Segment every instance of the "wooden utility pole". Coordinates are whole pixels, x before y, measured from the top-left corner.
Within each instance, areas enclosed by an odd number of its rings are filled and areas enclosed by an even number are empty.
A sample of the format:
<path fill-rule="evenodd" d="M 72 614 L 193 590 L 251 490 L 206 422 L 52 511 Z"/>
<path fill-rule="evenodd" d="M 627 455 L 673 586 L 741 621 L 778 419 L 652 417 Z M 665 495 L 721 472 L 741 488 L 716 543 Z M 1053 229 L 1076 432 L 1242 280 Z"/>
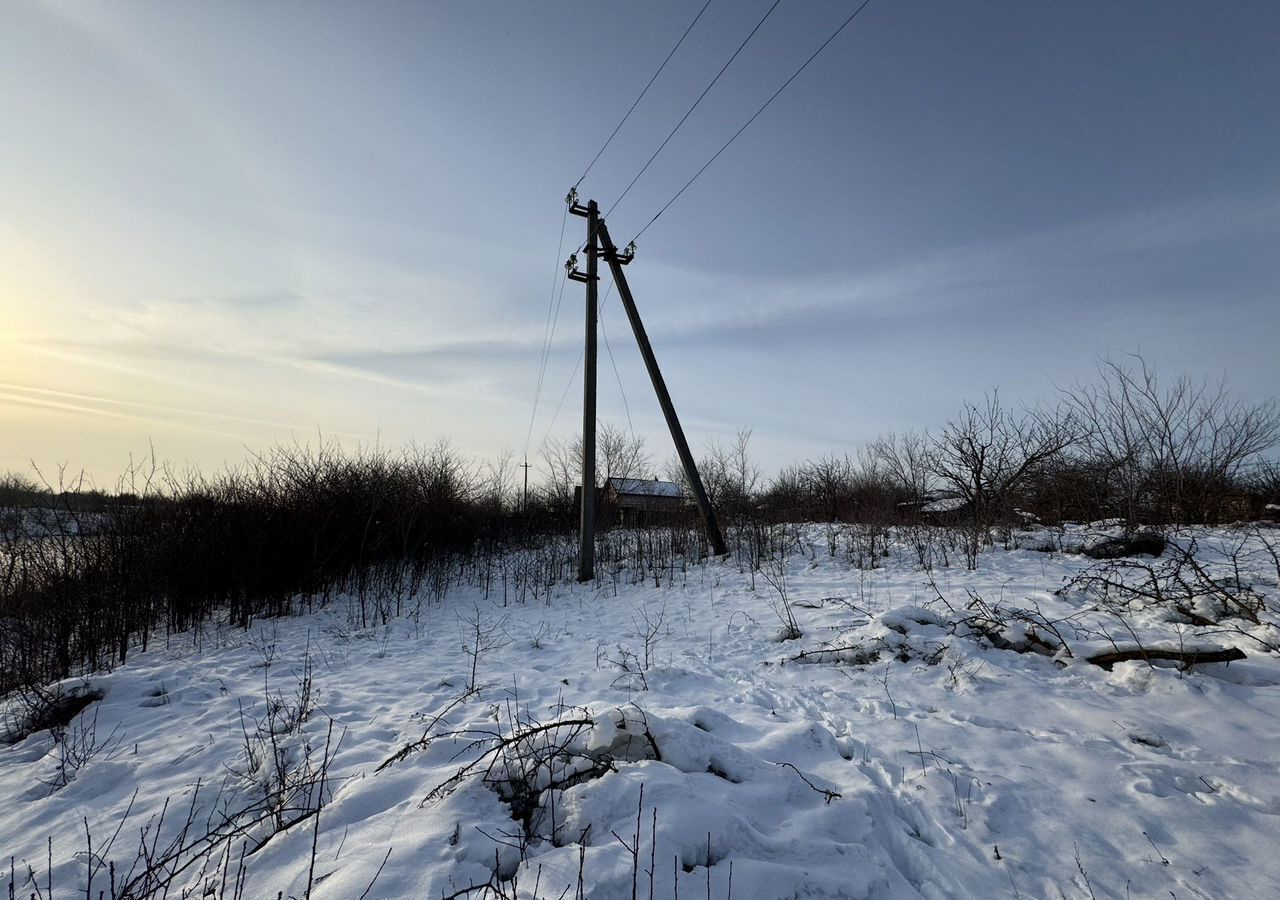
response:
<path fill-rule="evenodd" d="M 528 473 L 530 466 L 526 455 L 523 463 L 521 467 L 524 471 L 523 494 L 522 498 L 521 511 L 527 514 L 528 508 Z"/>
<path fill-rule="evenodd" d="M 713 509 L 705 490 L 623 270 L 633 257 L 633 245 L 621 254 L 613 244 L 594 200 L 583 206 L 576 202 L 576 191 L 569 194 L 570 212 L 587 219 L 587 272 L 578 271 L 576 253 L 566 262 L 567 278 L 587 284 L 586 317 L 586 341 L 584 355 L 584 391 L 580 517 L 580 549 L 579 582 L 594 579 L 595 499 L 596 395 L 598 289 L 598 256 L 602 251 L 610 268 L 669 429 L 687 480 L 704 523 L 713 554 L 719 556 L 728 552 Z"/>
<path fill-rule="evenodd" d="M 624 273 L 623 266 L 631 261 L 631 248 L 626 256 L 620 255 L 610 238 L 605 224 L 601 220 L 597 230 L 606 260 L 609 266 L 668 426 L 687 480 L 704 523 L 713 554 L 719 556 L 728 552 L 713 509 L 703 485 L 660 369 Z"/>
<path fill-rule="evenodd" d="M 578 580 L 584 582 L 594 579 L 594 549 L 596 518 L 595 499 L 596 413 L 598 282 L 598 242 L 597 233 L 600 223 L 597 202 L 591 199 L 585 208 L 575 202 L 571 203 L 570 213 L 587 218 L 587 271 L 585 276 L 578 272 L 571 256 L 569 278 L 586 283 L 583 428 L 580 515 L 580 552 Z"/>

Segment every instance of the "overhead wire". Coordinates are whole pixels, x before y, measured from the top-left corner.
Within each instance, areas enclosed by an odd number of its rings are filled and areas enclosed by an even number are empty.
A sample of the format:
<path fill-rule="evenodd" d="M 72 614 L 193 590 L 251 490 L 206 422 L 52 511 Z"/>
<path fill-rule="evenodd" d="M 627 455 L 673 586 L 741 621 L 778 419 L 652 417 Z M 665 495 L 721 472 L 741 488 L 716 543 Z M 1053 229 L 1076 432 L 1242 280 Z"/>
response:
<path fill-rule="evenodd" d="M 526 461 L 546 373 L 561 301 L 567 280 L 567 272 L 560 280 L 559 298 L 556 294 L 556 277 L 553 273 L 549 303 L 547 323 L 544 327 L 544 335 L 533 404 L 525 442 L 525 453 Z M 573 187 L 575 191 L 600 158 L 706 11 L 713 0 L 706 0 L 679 38 L 590 162 Z M 570 204 L 567 198 L 556 254 L 556 272 L 559 272 L 566 223 Z"/>
<path fill-rule="evenodd" d="M 566 204 L 562 220 L 556 256 L 556 263 L 551 284 L 547 320 L 544 326 L 544 334 L 534 400 L 527 432 L 524 453 L 526 461 L 544 380 L 560 304 L 560 300 L 556 295 L 557 280 L 561 280 L 559 296 L 562 299 L 568 272 L 562 273 L 559 259 L 562 252 L 568 212 L 568 204 Z"/>
<path fill-rule="evenodd" d="M 706 1 L 636 98 L 622 118 L 615 127 L 574 185 L 575 190 L 582 182 L 591 170 L 648 91 L 710 5 L 713 0 Z"/>
<path fill-rule="evenodd" d="M 585 346 L 584 346 L 566 385 L 551 421 L 541 443 L 545 444 L 549 438 L 575 379 L 585 357 Z M 604 295 L 597 302 L 597 316 L 612 292 L 615 283 L 611 281 Z"/>
<path fill-rule="evenodd" d="M 737 48 L 684 114 L 610 207 L 601 220 L 605 218 L 614 211 L 696 109 L 701 102 L 763 25 L 782 0 L 775 0 L 772 4 Z M 595 238 L 594 232 L 581 247 L 579 253 Z"/>
<path fill-rule="evenodd" d="M 785 82 L 781 85 L 676 193 L 672 198 L 665 203 L 653 217 L 631 240 L 637 240 L 715 161 L 813 61 L 869 4 L 872 0 L 864 0 L 826 39 Z"/>
<path fill-rule="evenodd" d="M 607 215 L 614 211 L 688 119 L 782 1 L 774 0 L 764 14 L 686 111 L 609 208 Z M 622 126 L 710 4 L 711 0 L 706 1 L 685 31 L 592 160 L 574 186 L 576 190 Z M 621 393 L 630 431 L 634 433 L 629 405 L 607 334 L 600 321 L 608 355 Z M 585 348 L 570 377 L 543 442 L 549 437 L 585 354 Z M 598 314 L 614 287 L 613 281 L 598 305 Z M 585 251 L 596 235 L 594 230 L 577 252 Z M 599 216 L 599 222 L 603 222 L 606 216 Z"/>
<path fill-rule="evenodd" d="M 578 359 L 566 385 L 546 432 L 541 443 L 543 446 L 548 441 L 569 392 L 572 387 L 578 371 L 582 364 L 585 356 L 585 346 L 581 351 Z"/>
<path fill-rule="evenodd" d="M 677 201 L 728 148 L 845 29 L 872 1 L 864 0 L 854 10 L 746 121 L 728 139 L 658 211 L 632 239 L 636 240 L 655 223 L 666 210 Z M 711 90 L 781 2 L 775 0 L 762 17 L 688 109 L 610 207 L 605 216 L 614 211 Z M 574 187 L 578 186 L 586 176 L 710 4 L 708 0 L 703 6 L 592 160 Z M 548 440 L 585 356 L 584 348 L 564 390 L 543 440 Z M 630 428 L 631 422 L 629 406 L 608 338 L 605 332 L 606 348 L 620 388 Z M 597 303 L 598 314 L 614 286 L 612 281 L 603 298 Z M 559 307 L 557 301 L 554 315 L 549 311 L 552 322 L 549 333 L 553 335 Z M 577 252 L 583 252 L 596 236 L 592 232 Z M 549 355 L 549 344 L 544 343 L 543 372 Z M 562 252 L 564 225 L 562 220 L 561 243 L 557 256 Z M 540 372 L 538 390 L 540 394 L 543 376 Z M 533 422 L 532 417 L 528 433 L 531 438 Z M 561 297 L 565 286 L 562 282 L 560 291 Z"/>
<path fill-rule="evenodd" d="M 601 314 L 598 319 L 611 365 L 620 391 L 628 424 L 628 431 L 634 438 L 634 430 L 627 396 L 625 390 L 608 337 L 603 315 L 603 301 L 601 307 Z"/>

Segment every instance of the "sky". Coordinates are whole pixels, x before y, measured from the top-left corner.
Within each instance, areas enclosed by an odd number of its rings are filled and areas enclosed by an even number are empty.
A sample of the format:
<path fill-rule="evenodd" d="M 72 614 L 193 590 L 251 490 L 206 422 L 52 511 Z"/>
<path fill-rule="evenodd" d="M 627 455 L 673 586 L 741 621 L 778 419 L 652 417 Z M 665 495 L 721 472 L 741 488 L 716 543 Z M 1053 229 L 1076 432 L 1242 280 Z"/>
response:
<path fill-rule="evenodd" d="M 218 471 L 284 441 L 398 448 L 445 438 L 476 459 L 509 450 L 536 463 L 544 439 L 570 437 L 580 422 L 584 289 L 558 277 L 585 220 L 564 216 L 563 198 L 702 5 L 698 2 L 268 2 L 183 3 L 8 0 L 0 19 L 0 471 L 81 472 L 108 488 L 134 458 Z M 693 447 L 751 428 L 756 459 L 767 469 L 854 447 L 887 431 L 936 426 L 984 391 L 1033 404 L 1094 376 L 1099 358 L 1139 352 L 1163 374 L 1221 379 L 1253 402 L 1274 396 L 1280 383 L 1280 5 L 1269 2 L 974 3 L 874 0 L 643 236 L 627 275 Z M 599 201 L 619 245 L 636 233 L 854 8 L 854 3 L 783 0 L 620 204 L 624 188 L 771 5 L 773 0 L 714 0 L 578 189 Z M 620 304 L 610 295 L 601 306 L 600 418 L 643 435 L 659 463 L 672 448 Z M 542 346 L 561 297 L 540 391 Z"/>

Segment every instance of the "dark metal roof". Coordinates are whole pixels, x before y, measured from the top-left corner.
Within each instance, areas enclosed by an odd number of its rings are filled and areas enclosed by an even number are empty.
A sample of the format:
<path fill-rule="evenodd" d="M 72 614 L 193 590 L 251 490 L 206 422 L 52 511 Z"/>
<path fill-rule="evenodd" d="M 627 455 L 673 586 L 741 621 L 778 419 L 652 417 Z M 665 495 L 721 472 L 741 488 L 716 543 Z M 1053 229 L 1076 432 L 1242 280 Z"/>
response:
<path fill-rule="evenodd" d="M 612 486 L 616 493 L 621 494 L 677 498 L 681 498 L 685 495 L 679 485 L 668 481 L 622 478 L 609 478 L 605 486 Z"/>

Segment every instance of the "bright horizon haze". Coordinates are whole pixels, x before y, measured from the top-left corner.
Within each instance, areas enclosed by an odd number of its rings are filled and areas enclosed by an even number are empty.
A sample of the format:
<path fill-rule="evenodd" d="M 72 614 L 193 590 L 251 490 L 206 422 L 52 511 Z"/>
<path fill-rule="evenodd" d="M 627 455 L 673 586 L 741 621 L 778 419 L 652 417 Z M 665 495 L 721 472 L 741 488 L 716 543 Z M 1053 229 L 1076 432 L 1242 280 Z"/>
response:
<path fill-rule="evenodd" d="M 467 455 L 492 458 L 505 448 L 536 463 L 543 437 L 570 437 L 581 422 L 582 285 L 565 289 L 538 406 L 530 428 L 548 309 L 584 220 L 570 217 L 559 253 L 563 199 L 702 3 L 166 3 L 15 0 L 0 16 L 0 471 L 69 466 L 109 488 L 133 456 L 216 470 L 282 442 L 337 438 L 347 445 L 429 443 L 446 436 Z M 874 0 L 643 236 L 628 276 L 693 447 L 753 427 L 753 450 L 766 469 L 852 447 L 891 430 L 936 426 L 986 390 L 1029 404 L 1093 376 L 1098 358 L 1140 351 L 1164 377 L 1227 378 L 1234 393 L 1257 402 L 1280 386 L 1280 6 L 1267 2 L 973 3 Z M 853 2 L 781 2 L 616 210 L 616 198 L 773 2 L 714 0 L 578 190 L 601 204 L 616 242 L 629 240 L 856 6 Z M 603 304 L 599 417 L 644 435 L 660 469 L 671 445 L 619 303 Z"/>

